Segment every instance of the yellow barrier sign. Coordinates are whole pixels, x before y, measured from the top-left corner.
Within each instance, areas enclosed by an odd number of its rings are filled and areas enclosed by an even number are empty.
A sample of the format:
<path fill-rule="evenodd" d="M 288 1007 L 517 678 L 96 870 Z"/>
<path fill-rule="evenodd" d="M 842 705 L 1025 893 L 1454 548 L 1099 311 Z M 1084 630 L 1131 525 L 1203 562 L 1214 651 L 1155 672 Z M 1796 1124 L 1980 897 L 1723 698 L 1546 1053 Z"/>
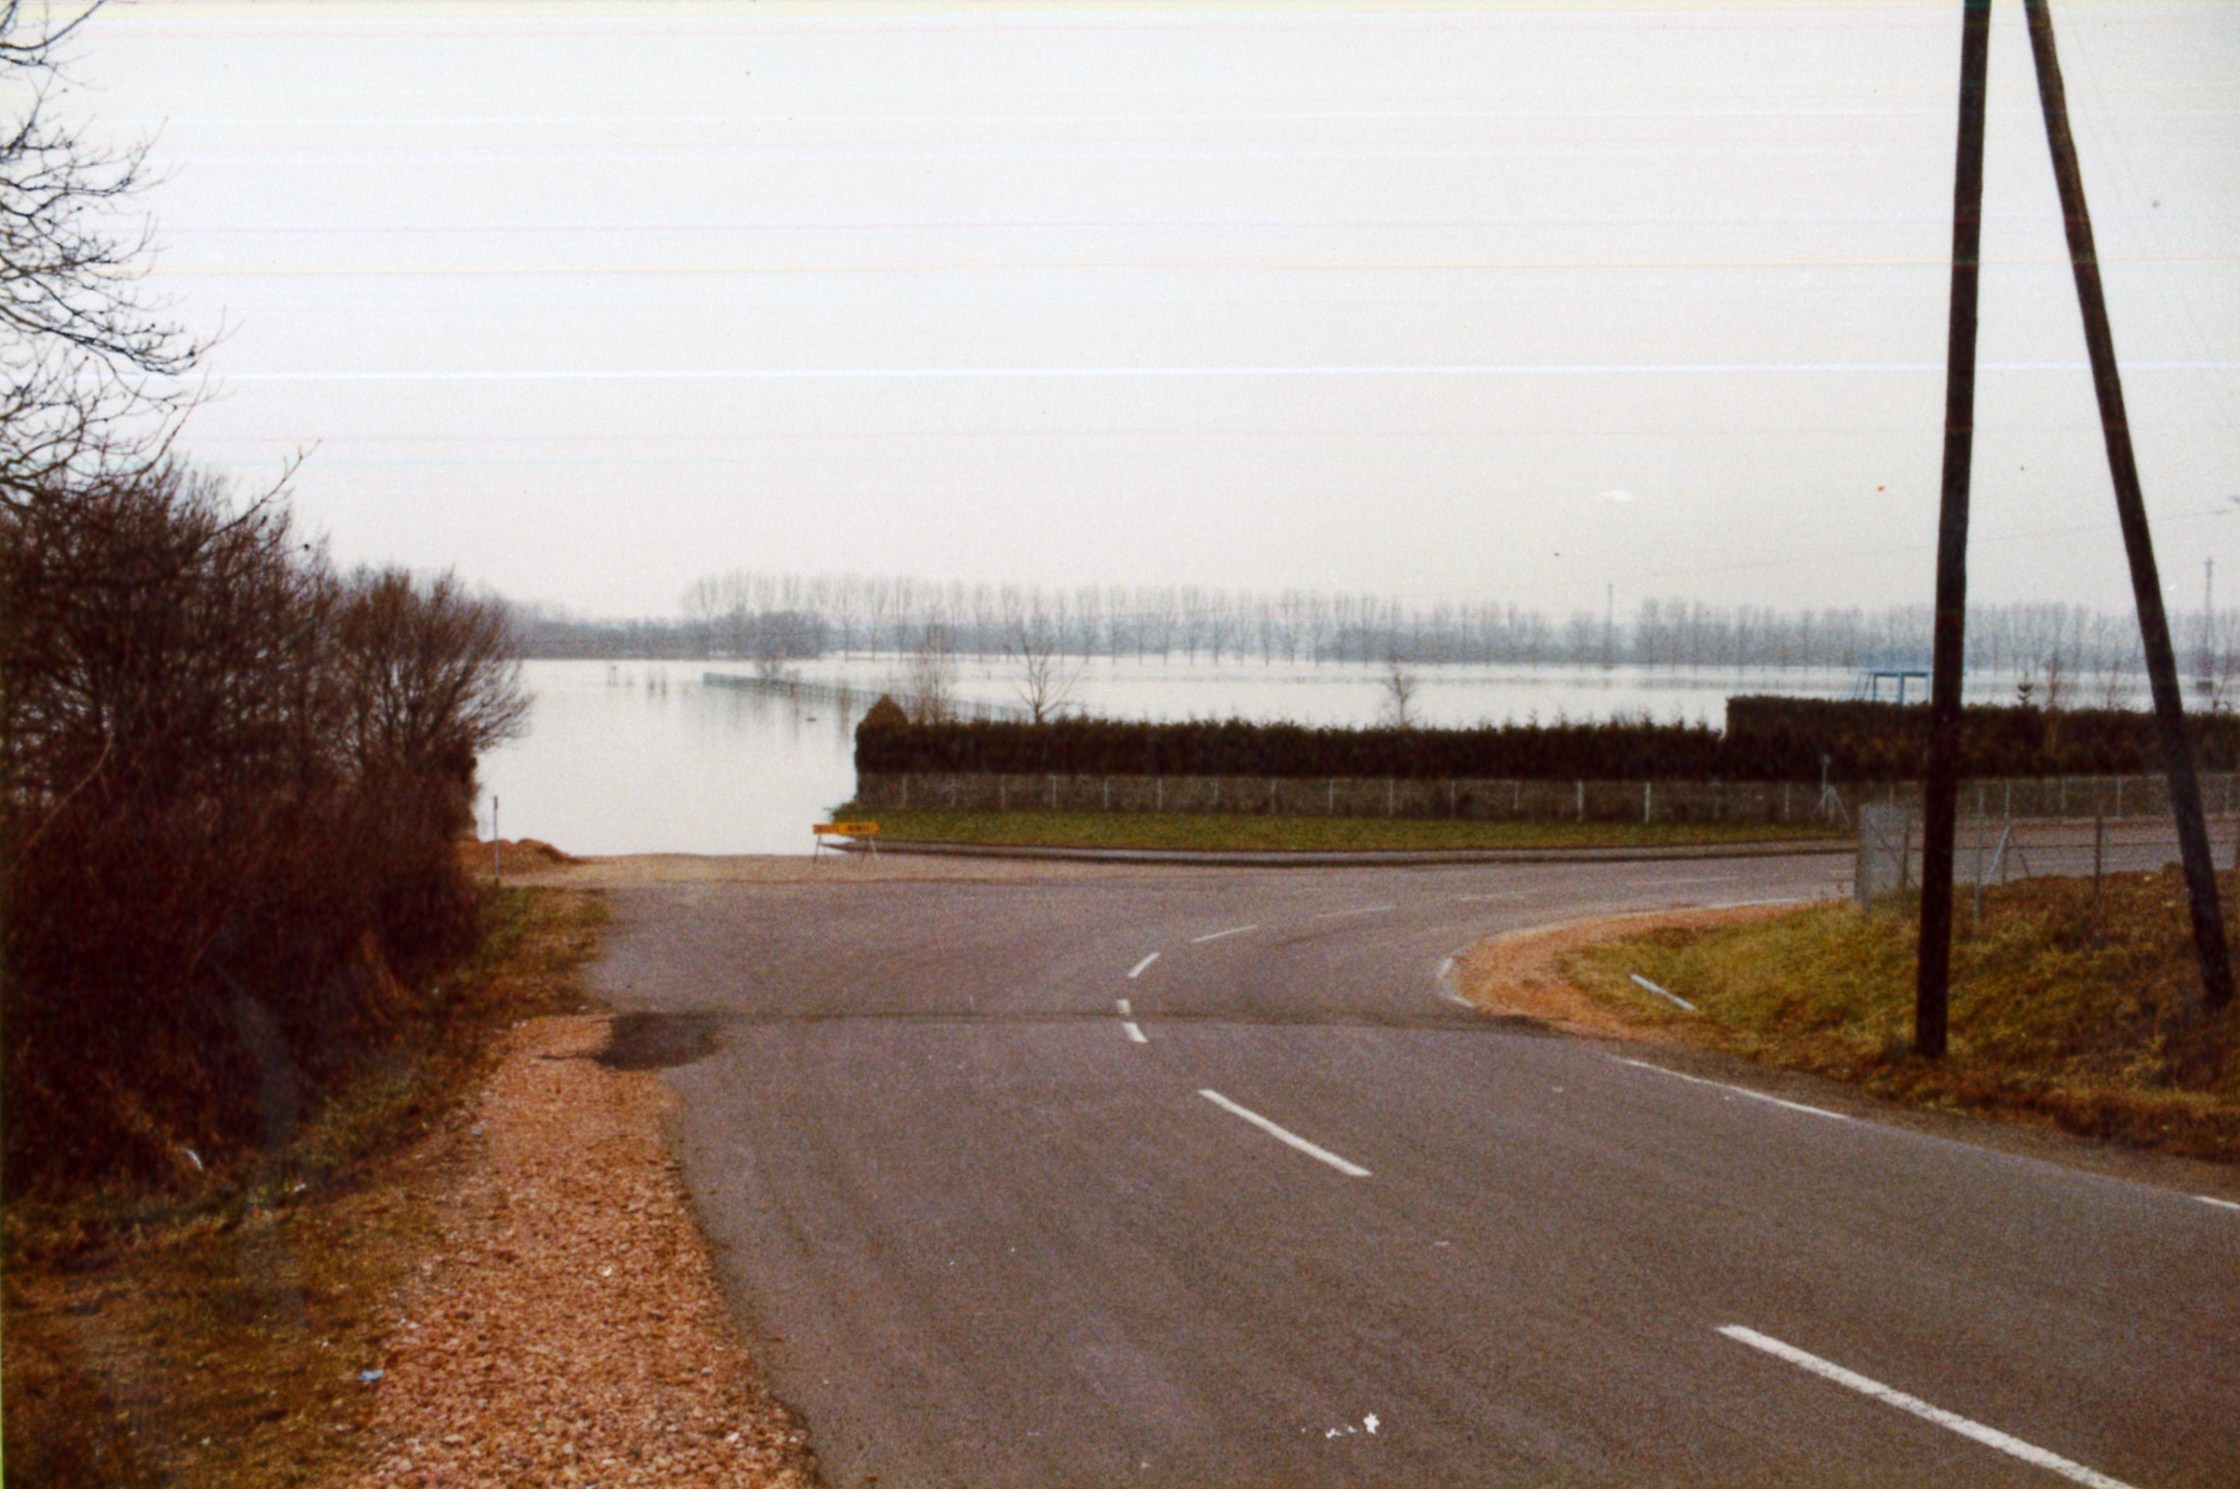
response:
<path fill-rule="evenodd" d="M 828 846 L 840 852 L 840 845 L 828 843 L 829 838 L 855 839 L 868 841 L 873 855 L 877 852 L 877 835 L 880 828 L 876 822 L 854 821 L 820 823 L 814 824 L 812 829 L 816 840 L 816 853 L 820 854 Z"/>

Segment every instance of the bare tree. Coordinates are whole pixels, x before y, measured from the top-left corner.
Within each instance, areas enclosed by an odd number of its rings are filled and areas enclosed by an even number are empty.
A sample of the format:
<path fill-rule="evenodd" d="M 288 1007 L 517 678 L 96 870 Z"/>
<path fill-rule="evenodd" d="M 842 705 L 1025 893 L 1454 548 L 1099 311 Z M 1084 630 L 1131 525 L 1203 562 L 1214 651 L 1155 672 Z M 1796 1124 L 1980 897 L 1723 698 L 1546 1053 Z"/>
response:
<path fill-rule="evenodd" d="M 1414 727 L 1416 721 L 1414 705 L 1421 686 L 1416 674 L 1401 663 L 1396 656 L 1388 662 L 1388 670 L 1381 683 L 1385 698 L 1385 713 L 1395 727 L 1405 730 Z"/>
<path fill-rule="evenodd" d="M 468 786 L 477 756 L 524 731 L 529 702 L 520 685 L 520 666 L 507 617 L 499 606 L 471 596 L 448 574 L 422 585 L 401 569 L 359 570 L 345 582 L 336 630 L 347 691 L 347 737 L 361 771 L 399 770 L 413 774 L 439 773 Z"/>
<path fill-rule="evenodd" d="M 92 139 L 81 125 L 57 120 L 54 101 L 65 85 L 59 66 L 65 43 L 92 14 L 92 5 L 68 15 L 25 0 L 0 0 L 0 68 L 14 112 L 0 127 L 0 352 L 7 385 L 0 393 L 0 501 L 20 506 L 53 500 L 66 481 L 127 458 L 145 467 L 159 458 L 193 396 L 179 380 L 192 370 L 209 342 L 189 335 L 142 283 L 150 262 L 151 226 L 119 221 L 148 179 L 146 145 L 111 149 Z"/>
<path fill-rule="evenodd" d="M 915 647 L 908 660 L 903 685 L 903 702 L 913 724 L 947 723 L 955 716 L 956 663 L 949 628 L 940 621 L 929 621 L 921 627 Z"/>
<path fill-rule="evenodd" d="M 1077 705 L 1081 668 L 1064 650 L 1062 626 L 1039 609 L 1014 619 L 1006 629 L 1006 651 L 1023 668 L 1018 693 L 1034 724 L 1042 724 Z"/>

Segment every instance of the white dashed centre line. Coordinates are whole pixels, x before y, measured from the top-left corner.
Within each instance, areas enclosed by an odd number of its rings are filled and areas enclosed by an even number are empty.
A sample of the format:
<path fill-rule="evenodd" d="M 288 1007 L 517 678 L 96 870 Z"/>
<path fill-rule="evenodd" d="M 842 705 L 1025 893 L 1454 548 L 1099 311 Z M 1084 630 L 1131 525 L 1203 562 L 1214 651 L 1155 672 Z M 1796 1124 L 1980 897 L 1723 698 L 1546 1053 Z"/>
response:
<path fill-rule="evenodd" d="M 1192 938 L 1190 944 L 1201 944 L 1249 932 L 1259 928 L 1256 923 L 1222 930 Z"/>
<path fill-rule="evenodd" d="M 1116 999 L 1116 1006 L 1119 1013 L 1123 1018 L 1132 1017 L 1131 1001 L 1126 998 Z"/>
<path fill-rule="evenodd" d="M 1617 1062 L 1629 1066 L 1654 1072 L 1687 1082 L 1706 1086 L 1792 1110 L 1838 1121 L 1852 1121 L 1852 1117 L 1846 1114 L 1786 1100 L 1753 1090 L 1691 1075 L 1647 1062 L 1618 1057 Z"/>
<path fill-rule="evenodd" d="M 1138 978 L 1146 969 L 1159 959 L 1159 952 L 1154 952 L 1147 955 L 1132 968 L 1126 975 L 1131 980 Z"/>
<path fill-rule="evenodd" d="M 1371 1171 L 1337 1155 L 1288 1130 L 1211 1089 L 1200 1089 L 1198 1093 L 1225 1111 L 1244 1120 L 1284 1143 L 1336 1169 L 1349 1177 L 1360 1178 L 1372 1177 Z"/>
<path fill-rule="evenodd" d="M 1129 1020 L 1123 1022 L 1122 1027 L 1131 1041 L 1140 1044 L 1148 1044 L 1148 1039 L 1136 1022 Z"/>
<path fill-rule="evenodd" d="M 2127 1484 L 2080 1464 L 1902 1392 L 1771 1337 L 1735 1324 L 1718 1328 L 1721 1335 L 2030 1464 L 2095 1489 L 2131 1489 Z"/>
<path fill-rule="evenodd" d="M 2205 1195 L 2196 1195 L 2195 1198 L 2202 1203 L 2227 1210 L 2240 1211 L 2240 1203 Z"/>

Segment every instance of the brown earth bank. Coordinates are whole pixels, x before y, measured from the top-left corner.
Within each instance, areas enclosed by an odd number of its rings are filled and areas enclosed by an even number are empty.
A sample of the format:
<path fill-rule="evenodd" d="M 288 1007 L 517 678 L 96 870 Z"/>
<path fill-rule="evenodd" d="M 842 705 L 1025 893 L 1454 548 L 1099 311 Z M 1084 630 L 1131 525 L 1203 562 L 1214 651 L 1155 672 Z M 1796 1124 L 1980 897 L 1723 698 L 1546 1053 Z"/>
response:
<path fill-rule="evenodd" d="M 239 1188 L 187 1197 L 96 1196 L 35 1212 L 10 1207 L 5 1274 L 4 1473 L 12 1485 L 799 1484 L 810 1474 L 799 1431 L 765 1395 L 734 1334 L 661 1130 L 668 1096 L 655 1075 L 600 1065 L 606 1020 L 580 1010 L 579 970 L 595 950 L 601 907 L 585 893 L 544 889 L 509 895 L 494 955 L 456 980 L 448 1044 L 346 1098 Z"/>
<path fill-rule="evenodd" d="M 1707 909 L 1650 911 L 1600 917 L 1504 934 L 1476 944 L 1458 959 L 1458 981 L 1463 995 L 1483 1010 L 1504 1016 L 1524 1016 L 1564 1033 L 1658 1043 L 1685 1043 L 1685 1033 L 1676 1026 L 1639 1017 L 1635 1012 L 1588 994 L 1573 983 L 1567 970 L 1570 959 L 1584 947 L 1651 930 L 1695 930 L 1762 919 L 1795 908 L 1778 904 Z"/>

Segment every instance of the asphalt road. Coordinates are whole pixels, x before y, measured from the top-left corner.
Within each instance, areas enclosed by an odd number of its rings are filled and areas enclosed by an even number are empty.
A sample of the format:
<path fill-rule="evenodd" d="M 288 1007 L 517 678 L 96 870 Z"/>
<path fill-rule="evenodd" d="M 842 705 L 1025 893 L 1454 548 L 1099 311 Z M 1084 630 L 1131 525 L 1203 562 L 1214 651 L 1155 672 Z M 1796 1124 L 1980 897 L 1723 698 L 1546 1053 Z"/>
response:
<path fill-rule="evenodd" d="M 1672 1057 L 1544 1034 L 1457 1007 L 1439 976 L 1446 955 L 1491 933 L 1613 910 L 1825 894 L 1829 859 L 1136 875 L 1045 883 L 707 884 L 622 889 L 597 988 L 672 1065 L 685 1170 L 747 1332 L 780 1397 L 803 1412 L 832 1485 L 1880 1485 L 2240 1485 L 2240 1208 L 1871 1119 L 1870 1108 L 1781 1104 L 1656 1067 Z"/>

